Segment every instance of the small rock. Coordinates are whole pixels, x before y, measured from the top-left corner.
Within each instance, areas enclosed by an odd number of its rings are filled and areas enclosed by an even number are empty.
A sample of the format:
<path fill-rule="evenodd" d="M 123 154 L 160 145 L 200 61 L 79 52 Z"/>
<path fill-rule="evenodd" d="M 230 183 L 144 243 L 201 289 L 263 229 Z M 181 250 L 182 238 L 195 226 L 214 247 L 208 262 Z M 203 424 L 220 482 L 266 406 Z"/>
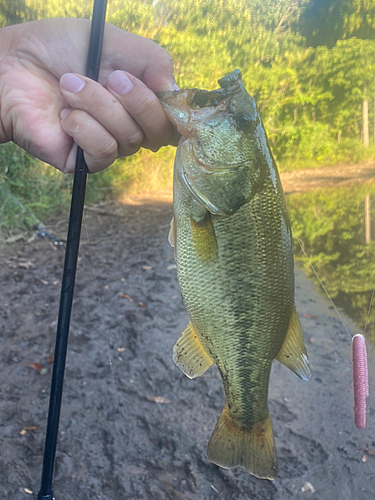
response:
<path fill-rule="evenodd" d="M 315 491 L 315 489 L 311 483 L 306 481 L 301 489 L 301 492 L 305 493 L 307 492 L 311 494 L 312 495 Z"/>

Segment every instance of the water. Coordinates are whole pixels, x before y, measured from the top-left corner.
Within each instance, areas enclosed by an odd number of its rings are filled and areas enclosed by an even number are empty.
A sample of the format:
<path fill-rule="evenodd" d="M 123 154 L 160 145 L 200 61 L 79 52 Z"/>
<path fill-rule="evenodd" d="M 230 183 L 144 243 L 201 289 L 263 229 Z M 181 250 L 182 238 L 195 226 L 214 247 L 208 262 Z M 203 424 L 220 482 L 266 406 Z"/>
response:
<path fill-rule="evenodd" d="M 308 256 L 336 307 L 340 308 L 357 323 L 359 332 L 366 330 L 366 337 L 375 345 L 375 298 L 373 294 L 375 286 L 375 179 L 359 184 L 350 184 L 343 187 L 335 187 L 288 195 L 287 200 L 294 236 L 300 240 Z M 318 287 L 321 287 L 300 247 L 296 238 L 294 238 L 295 261 L 303 266 L 308 276 L 312 278 Z M 373 297 L 372 306 L 369 314 L 370 303 Z"/>

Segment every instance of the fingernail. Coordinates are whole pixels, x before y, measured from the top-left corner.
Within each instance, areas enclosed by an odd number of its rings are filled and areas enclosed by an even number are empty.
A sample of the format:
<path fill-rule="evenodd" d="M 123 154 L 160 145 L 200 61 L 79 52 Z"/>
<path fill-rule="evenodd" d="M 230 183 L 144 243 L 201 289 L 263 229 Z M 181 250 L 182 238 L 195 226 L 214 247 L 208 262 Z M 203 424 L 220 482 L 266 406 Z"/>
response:
<path fill-rule="evenodd" d="M 73 93 L 76 93 L 82 90 L 85 85 L 85 82 L 81 79 L 75 75 L 70 73 L 67 73 L 62 76 L 60 80 L 60 84 L 63 90 Z"/>
<path fill-rule="evenodd" d="M 63 109 L 62 111 L 61 109 L 60 115 L 60 119 L 63 120 L 69 115 L 72 110 L 70 109 Z"/>
<path fill-rule="evenodd" d="M 176 83 L 173 84 L 173 89 L 176 91 L 180 90 Z"/>
<path fill-rule="evenodd" d="M 109 87 L 115 92 L 120 95 L 124 95 L 128 93 L 133 87 L 133 83 L 131 81 L 124 72 L 120 70 L 117 70 L 109 75 L 107 82 Z"/>

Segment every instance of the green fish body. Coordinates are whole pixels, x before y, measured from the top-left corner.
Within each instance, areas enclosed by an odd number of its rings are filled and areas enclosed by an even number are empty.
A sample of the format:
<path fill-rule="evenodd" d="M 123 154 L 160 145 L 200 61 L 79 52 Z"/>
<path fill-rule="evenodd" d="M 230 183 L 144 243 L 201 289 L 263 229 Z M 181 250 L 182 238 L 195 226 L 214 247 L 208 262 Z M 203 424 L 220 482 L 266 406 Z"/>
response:
<path fill-rule="evenodd" d="M 277 359 L 306 381 L 311 376 L 294 299 L 294 270 L 290 224 L 278 173 L 256 105 L 243 86 L 240 72 L 236 70 L 219 81 L 220 89 L 212 91 L 193 89 L 162 93 L 161 100 L 164 109 L 181 134 L 175 161 L 174 186 L 174 218 L 171 224 L 170 240 L 175 249 L 179 284 L 190 321 L 174 348 L 174 361 L 190 379 L 201 375 L 215 362 L 219 370 L 225 387 L 226 403 L 208 445 L 207 456 L 210 461 L 225 468 L 241 467 L 257 477 L 273 479 L 277 476 L 277 463 L 270 415 L 267 402 L 270 372 L 273 359 Z"/>

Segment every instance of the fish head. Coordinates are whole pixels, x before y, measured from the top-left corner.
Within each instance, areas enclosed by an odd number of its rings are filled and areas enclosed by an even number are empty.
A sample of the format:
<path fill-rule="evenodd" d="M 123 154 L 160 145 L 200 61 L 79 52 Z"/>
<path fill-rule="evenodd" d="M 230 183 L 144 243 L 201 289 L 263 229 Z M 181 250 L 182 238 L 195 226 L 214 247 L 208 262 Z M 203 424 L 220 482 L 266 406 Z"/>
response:
<path fill-rule="evenodd" d="M 215 215 L 229 215 L 235 212 L 251 195 L 261 176 L 261 170 L 258 160 L 265 134 L 255 101 L 247 92 L 242 83 L 240 70 L 236 70 L 219 80 L 220 89 L 209 91 L 197 89 L 187 89 L 161 93 L 159 97 L 166 114 L 181 135 L 176 157 L 175 170 L 177 178 L 188 191 L 195 201 Z"/>

